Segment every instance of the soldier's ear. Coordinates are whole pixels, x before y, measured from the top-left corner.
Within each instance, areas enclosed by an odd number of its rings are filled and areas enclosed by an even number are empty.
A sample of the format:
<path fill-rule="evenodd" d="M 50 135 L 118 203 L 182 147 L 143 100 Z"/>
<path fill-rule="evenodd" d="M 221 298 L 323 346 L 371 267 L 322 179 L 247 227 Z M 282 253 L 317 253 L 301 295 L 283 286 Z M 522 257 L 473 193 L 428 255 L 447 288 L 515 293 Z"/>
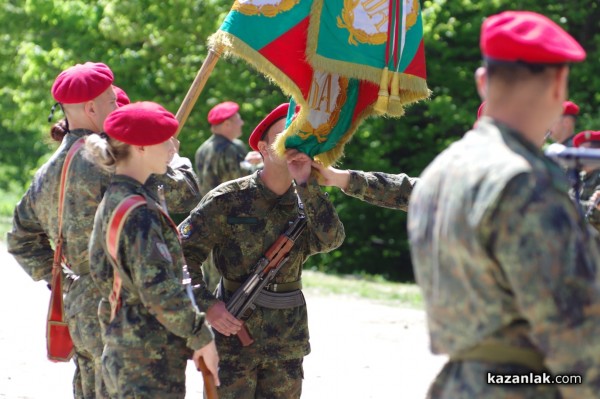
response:
<path fill-rule="evenodd" d="M 266 141 L 262 140 L 260 140 L 257 144 L 258 150 L 264 157 L 264 153 L 268 152 L 268 145 Z"/>
<path fill-rule="evenodd" d="M 483 102 L 487 97 L 487 71 L 485 67 L 479 67 L 475 72 L 475 80 L 478 93 Z"/>

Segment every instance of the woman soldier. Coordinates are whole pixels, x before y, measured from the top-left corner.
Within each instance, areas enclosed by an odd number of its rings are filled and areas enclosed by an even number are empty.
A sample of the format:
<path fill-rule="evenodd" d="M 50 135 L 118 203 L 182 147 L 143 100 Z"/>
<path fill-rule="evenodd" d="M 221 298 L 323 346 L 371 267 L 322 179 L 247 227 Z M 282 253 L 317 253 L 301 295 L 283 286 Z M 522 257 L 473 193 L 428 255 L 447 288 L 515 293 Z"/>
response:
<path fill-rule="evenodd" d="M 110 114 L 104 124 L 105 135 L 87 137 L 85 148 L 89 155 L 98 165 L 115 174 L 98 209 L 90 242 L 92 273 L 109 277 L 102 293 L 103 297 L 111 299 L 111 316 L 105 332 L 105 346 L 102 359 L 104 379 L 111 390 L 118 392 L 118 397 L 185 398 L 185 363 L 192 354 L 197 367 L 203 357 L 218 384 L 217 369 L 218 357 L 212 333 L 204 322 L 204 314 L 200 313 L 186 293 L 186 288 L 182 283 L 185 264 L 176 226 L 168 216 L 163 202 L 152 188 L 144 184 L 152 174 L 164 174 L 175 152 L 172 137 L 179 126 L 174 116 L 158 104 L 150 102 L 138 102 L 121 107 Z"/>
<path fill-rule="evenodd" d="M 65 317 L 75 348 L 75 362 L 76 368 L 73 384 L 74 398 L 80 399 L 109 397 L 102 380 L 101 358 L 103 347 L 100 325 L 98 321 L 98 303 L 101 298 L 90 273 L 88 247 L 94 215 L 110 180 L 110 175 L 84 157 L 79 145 L 85 136 L 97 136 L 102 130 L 104 121 L 108 115 L 122 103 L 128 103 L 128 99 L 113 84 L 114 76 L 109 67 L 102 63 L 87 62 L 69 67 L 58 75 L 52 86 L 52 95 L 65 114 L 65 121 L 56 125 L 51 132 L 53 139 L 61 144 L 49 160 L 37 171 L 29 188 L 15 208 L 12 229 L 7 235 L 7 248 L 26 272 L 36 281 L 40 280 L 51 281 L 55 243 L 62 241 L 62 250 L 68 273 L 63 286 L 66 293 L 64 304 Z M 153 175 L 148 185 L 164 184 L 167 201 L 174 212 L 189 212 L 200 199 L 196 177 L 188 159 L 175 156 L 166 175 Z M 60 216 L 58 209 L 60 191 L 64 194 L 64 206 Z M 62 171 L 66 172 L 65 185 L 60 184 Z M 59 233 L 59 217 L 62 218 L 62 228 Z M 72 154 L 70 164 L 64 161 Z"/>

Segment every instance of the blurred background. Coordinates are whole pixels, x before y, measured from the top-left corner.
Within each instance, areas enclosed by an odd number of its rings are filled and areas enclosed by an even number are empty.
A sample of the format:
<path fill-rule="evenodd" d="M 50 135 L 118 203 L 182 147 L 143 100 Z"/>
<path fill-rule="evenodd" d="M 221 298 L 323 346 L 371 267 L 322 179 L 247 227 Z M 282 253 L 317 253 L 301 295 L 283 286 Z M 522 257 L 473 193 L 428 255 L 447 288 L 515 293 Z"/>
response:
<path fill-rule="evenodd" d="M 148 100 L 159 102 L 172 112 L 176 113 L 207 53 L 206 39 L 216 31 L 232 5 L 232 0 L 0 0 L 0 231 L 3 241 L 10 224 L 13 208 L 27 188 L 36 169 L 47 160 L 57 146 L 50 139 L 47 117 L 54 102 L 50 92 L 53 81 L 60 71 L 74 64 L 90 61 L 107 63 L 114 72 L 116 85 L 124 89 L 132 101 Z M 588 60 L 571 68 L 570 98 L 582 108 L 576 130 L 600 130 L 600 117 L 597 111 L 600 95 L 595 89 L 600 87 L 599 29 L 600 7 L 598 0 L 574 0 L 567 2 L 544 0 L 422 0 L 428 84 L 433 93 L 430 99 L 407 108 L 406 115 L 399 119 L 372 118 L 363 123 L 345 149 L 345 156 L 337 167 L 418 175 L 438 153 L 460 137 L 473 125 L 480 102 L 472 75 L 481 62 L 478 40 L 481 23 L 486 16 L 510 9 L 523 9 L 543 13 L 569 31 L 588 52 Z M 312 257 L 305 267 L 330 273 L 350 274 L 396 281 L 412 281 L 413 277 L 405 225 L 406 213 L 375 207 L 346 196 L 337 189 L 328 190 L 345 226 L 347 238 L 342 248 L 325 255 Z M 245 122 L 243 140 L 247 139 L 254 127 L 273 107 L 289 100 L 278 88 L 241 60 L 220 59 L 181 134 L 181 154 L 192 159 L 197 148 L 210 134 L 206 116 L 209 109 L 219 102 L 230 100 L 240 103 L 240 113 Z M 56 112 L 54 122 L 62 118 L 62 112 Z"/>

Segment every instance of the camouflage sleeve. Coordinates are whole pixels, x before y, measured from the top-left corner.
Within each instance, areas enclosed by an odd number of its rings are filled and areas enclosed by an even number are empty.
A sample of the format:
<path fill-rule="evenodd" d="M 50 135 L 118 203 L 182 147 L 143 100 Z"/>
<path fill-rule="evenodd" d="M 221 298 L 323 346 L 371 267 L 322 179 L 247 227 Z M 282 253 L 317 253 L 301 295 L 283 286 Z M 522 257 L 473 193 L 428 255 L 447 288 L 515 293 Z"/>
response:
<path fill-rule="evenodd" d="M 179 277 L 175 274 L 173 263 L 177 262 L 172 258 L 182 255 L 171 252 L 162 233 L 162 228 L 157 214 L 145 208 L 141 208 L 127 219 L 121 238 L 132 280 L 139 293 L 140 298 L 143 304 L 156 319 L 171 332 L 188 340 L 188 346 L 194 350 L 198 349 L 207 344 L 213 339 L 212 331 L 204 324 L 204 314 L 196 311 L 187 295 Z M 144 224 L 149 228 L 145 231 L 140 229 Z"/>
<path fill-rule="evenodd" d="M 351 170 L 349 184 L 344 192 L 349 195 L 362 200 L 371 204 L 383 207 L 408 211 L 408 206 L 409 198 L 415 185 L 420 180 L 417 178 L 412 178 L 404 174 L 390 174 L 379 172 L 367 172 Z"/>
<path fill-rule="evenodd" d="M 175 155 L 168 168 L 166 174 L 162 175 L 152 175 L 146 184 L 147 187 L 151 187 L 154 191 L 161 183 L 164 187 L 165 195 L 169 211 L 173 213 L 186 213 L 193 209 L 201 199 L 198 181 L 189 159 Z"/>
<path fill-rule="evenodd" d="M 8 252 L 14 256 L 17 261 L 23 268 L 35 281 L 43 280 L 51 282 L 52 269 L 54 254 L 49 238 L 39 222 L 31 203 L 30 191 L 28 190 L 14 210 L 12 230 L 7 235 L 7 242 Z"/>
<path fill-rule="evenodd" d="M 101 211 L 103 207 L 103 203 L 102 202 L 94 219 L 94 227 L 90 236 L 88 249 L 90 270 L 90 274 L 100 293 L 104 298 L 108 298 L 112 290 L 113 274 L 113 268 L 106 254 L 103 243 L 106 241 L 106 236 L 102 232 L 102 220 L 103 214 Z"/>
<path fill-rule="evenodd" d="M 596 312 L 600 305 L 600 289 L 597 284 L 597 267 L 600 257 L 594 238 L 596 234 L 582 221 L 567 195 L 552 187 L 550 182 L 540 182 L 525 173 L 514 178 L 506 187 L 494 210 L 485 215 L 480 226 L 483 239 L 490 254 L 497 260 L 508 283 L 507 295 L 514 295 L 516 305 L 530 325 L 532 342 L 545 356 L 545 363 L 551 372 L 559 374 L 575 373 L 583 376 L 583 385 L 559 386 L 566 397 L 586 397 L 585 390 L 598 391 L 600 367 L 600 358 L 597 353 L 600 346 L 600 313 Z"/>
<path fill-rule="evenodd" d="M 309 237 L 308 241 L 311 254 L 328 252 L 340 246 L 345 238 L 345 233 L 343 225 L 333 205 L 329 199 L 327 194 L 322 192 L 315 178 L 311 176 L 307 183 L 296 186 L 297 191 L 304 204 L 305 211 L 307 218 L 307 226 Z"/>
<path fill-rule="evenodd" d="M 218 243 L 223 241 L 224 233 L 223 226 L 227 226 L 226 219 L 226 212 L 217 208 L 215 200 L 210 193 L 201 200 L 201 202 L 179 226 L 182 242 L 182 247 L 190 275 L 195 289 L 196 299 L 200 308 L 204 310 L 208 308 L 217 302 L 213 294 L 208 290 L 204 281 L 201 266 L 203 262 L 207 259 L 214 246 Z"/>
<path fill-rule="evenodd" d="M 220 182 L 224 182 L 232 180 L 251 174 L 254 171 L 250 168 L 244 167 L 241 163 L 243 160 L 240 150 L 233 144 L 228 146 L 227 146 L 223 154 L 218 160 L 218 165 L 217 176 Z"/>

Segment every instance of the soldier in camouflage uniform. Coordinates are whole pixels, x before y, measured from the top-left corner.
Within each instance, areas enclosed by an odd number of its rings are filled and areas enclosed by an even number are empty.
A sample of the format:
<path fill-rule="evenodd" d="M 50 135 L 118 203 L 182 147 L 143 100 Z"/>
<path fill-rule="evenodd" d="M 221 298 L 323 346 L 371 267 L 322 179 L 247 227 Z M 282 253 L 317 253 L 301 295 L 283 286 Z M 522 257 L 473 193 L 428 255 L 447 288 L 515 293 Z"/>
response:
<path fill-rule="evenodd" d="M 600 303 L 600 292 L 597 273 L 600 257 L 596 232 L 586 224 L 568 195 L 568 185 L 561 169 L 539 151 L 549 124 L 560 117 L 567 90 L 569 62 L 583 61 L 586 53 L 576 41 L 552 21 L 536 13 L 512 11 L 492 16 L 484 21 L 481 32 L 481 47 L 486 65 L 476 72 L 479 93 L 486 101 L 486 115 L 478 121 L 476 127 L 438 156 L 424 171 L 409 203 L 408 228 L 415 274 L 425 301 L 432 351 L 437 354 L 448 354 L 449 358 L 428 392 L 429 398 L 598 398 L 600 365 L 600 317 L 596 311 Z M 580 375 L 584 379 L 581 385 L 532 384 L 526 385 L 499 385 L 490 383 L 490 375 L 526 375 L 537 372 Z"/>
<path fill-rule="evenodd" d="M 368 172 L 353 170 L 342 170 L 331 167 L 325 167 L 320 163 L 313 161 L 312 166 L 319 174 L 319 184 L 326 186 L 334 186 L 342 189 L 345 194 L 359 199 L 368 203 L 382 207 L 407 211 L 410 196 L 419 179 L 411 177 L 405 174 L 391 174 L 380 172 Z"/>
<path fill-rule="evenodd" d="M 303 377 L 302 358 L 310 352 L 306 305 L 301 290 L 302 264 L 313 254 L 331 251 L 341 245 L 345 236 L 343 226 L 327 196 L 321 192 L 315 178 L 310 177 L 311 161 L 305 154 L 289 153 L 288 161 L 278 158 L 271 147 L 276 134 L 284 130 L 288 104 L 282 104 L 268 115 L 253 132 L 250 138 L 250 146 L 261 153 L 264 159 L 264 169 L 249 176 L 225 183 L 208 193 L 180 226 L 184 251 L 194 283 L 199 284 L 202 280 L 200 264 L 212 253 L 217 268 L 222 277 L 217 298 L 201 285 L 195 294 L 202 309 L 207 309 L 207 318 L 214 330 L 221 360 L 219 397 L 223 399 L 234 398 L 300 398 Z M 308 223 L 305 231 L 299 236 L 287 262 L 278 273 L 266 294 L 277 298 L 268 305 L 257 307 L 245 323 L 255 342 L 250 346 L 242 347 L 236 335 L 241 325 L 225 308 L 225 304 L 238 287 L 248 278 L 258 260 L 299 214 L 297 194 L 303 202 Z M 281 302 L 282 298 L 293 302 L 287 306 Z"/>
<path fill-rule="evenodd" d="M 594 193 L 600 189 L 600 168 L 596 168 L 589 166 L 584 166 L 580 174 L 580 185 L 579 200 L 583 211 L 590 222 L 594 225 L 600 225 L 600 212 L 594 212 L 593 208 L 597 205 L 592 197 Z M 591 148 L 596 149 L 600 148 L 600 132 L 594 131 L 583 131 L 573 137 L 573 147 Z M 575 199 L 574 190 L 571 190 L 571 196 Z"/>
<path fill-rule="evenodd" d="M 569 147 L 573 146 L 573 140 L 575 133 L 575 126 L 580 109 L 578 105 L 571 101 L 563 101 L 563 111 L 562 115 L 553 126 L 549 130 L 550 134 L 549 138 L 559 143 Z"/>
<path fill-rule="evenodd" d="M 239 107 L 237 103 L 228 101 L 216 105 L 209 111 L 207 119 L 211 126 L 212 135 L 198 149 L 195 155 L 195 163 L 198 175 L 202 196 L 223 182 L 236 179 L 253 173 L 262 160 L 259 153 L 255 151 L 248 152 L 247 147 L 239 138 L 242 134 L 242 127 L 244 123 L 239 113 Z M 213 261 L 210 256 L 202 267 L 205 281 L 209 290 L 214 290 L 220 278 Z"/>
<path fill-rule="evenodd" d="M 106 328 L 103 367 L 106 384 L 122 398 L 145 397 L 181 399 L 185 397 L 185 372 L 187 359 L 192 356 L 197 365 L 200 357 L 204 357 L 213 375 L 217 376 L 218 358 L 212 332 L 204 322 L 204 314 L 198 312 L 182 286 L 184 260 L 176 226 L 162 208 L 155 191 L 145 184 L 152 173 L 164 174 L 170 159 L 175 154 L 175 146 L 170 138 L 177 131 L 178 121 L 160 105 L 149 102 L 129 104 L 109 114 L 104 125 L 108 140 L 94 135 L 86 139 L 86 148 L 98 164 L 116 172 L 97 211 L 90 242 L 91 269 L 95 275 L 104 277 L 100 282 L 101 294 L 106 298 L 114 295 L 112 318 Z M 112 254 L 107 235 L 119 204 L 125 199 L 134 195 L 142 196 L 146 201 L 131 211 L 122 223 L 122 229 L 115 240 L 118 250 Z M 113 272 L 121 278 L 122 284 L 120 289 L 113 285 Z"/>
<path fill-rule="evenodd" d="M 56 242 L 58 225 L 58 196 L 62 166 L 67 153 L 77 139 L 102 131 L 103 122 L 107 115 L 116 108 L 114 91 L 111 87 L 113 76 L 109 68 L 102 64 L 87 63 L 69 68 L 60 74 L 53 87 L 53 94 L 65 112 L 68 122 L 63 128 L 55 127 L 53 137 L 62 144 L 50 159 L 37 172 L 31 185 L 15 209 L 12 229 L 7 236 L 8 250 L 35 281 L 43 280 L 50 281 L 54 254 L 51 242 Z M 63 252 L 72 272 L 71 279 L 65 281 L 65 312 L 76 351 L 75 358 L 74 397 L 79 398 L 107 397 L 106 390 L 102 383 L 100 359 L 103 347 L 97 313 L 100 295 L 89 274 L 88 246 L 94 214 L 108 184 L 111 176 L 86 159 L 82 150 L 73 157 L 65 191 L 65 204 L 63 212 Z M 199 199 L 197 182 L 189 160 L 175 160 L 166 177 L 153 175 L 152 180 L 163 182 L 167 188 L 168 200 L 182 212 L 189 211 Z"/>

